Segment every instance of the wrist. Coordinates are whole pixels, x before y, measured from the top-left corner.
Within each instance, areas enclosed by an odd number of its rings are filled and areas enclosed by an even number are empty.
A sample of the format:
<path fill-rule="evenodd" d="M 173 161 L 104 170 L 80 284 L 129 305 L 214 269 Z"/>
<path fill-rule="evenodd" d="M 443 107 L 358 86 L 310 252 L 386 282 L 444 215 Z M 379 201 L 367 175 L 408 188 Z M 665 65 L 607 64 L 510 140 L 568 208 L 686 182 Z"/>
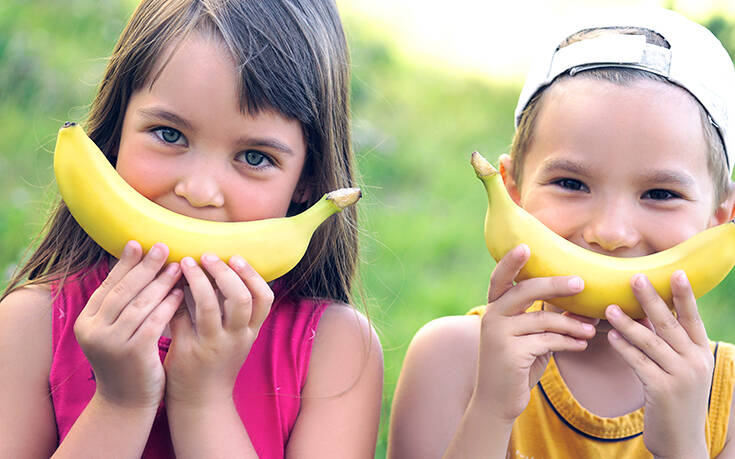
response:
<path fill-rule="evenodd" d="M 505 431 L 510 432 L 515 421 L 516 417 L 506 415 L 500 407 L 495 399 L 484 394 L 476 389 L 472 394 L 466 409 L 466 415 L 470 416 L 476 419 L 481 420 L 483 425 L 491 426 L 495 431 Z"/>
<path fill-rule="evenodd" d="M 146 416 L 151 415 L 154 417 L 160 406 L 160 401 L 148 400 L 127 400 L 111 396 L 98 386 L 90 402 L 91 405 L 100 410 L 120 413 L 127 416 Z"/>

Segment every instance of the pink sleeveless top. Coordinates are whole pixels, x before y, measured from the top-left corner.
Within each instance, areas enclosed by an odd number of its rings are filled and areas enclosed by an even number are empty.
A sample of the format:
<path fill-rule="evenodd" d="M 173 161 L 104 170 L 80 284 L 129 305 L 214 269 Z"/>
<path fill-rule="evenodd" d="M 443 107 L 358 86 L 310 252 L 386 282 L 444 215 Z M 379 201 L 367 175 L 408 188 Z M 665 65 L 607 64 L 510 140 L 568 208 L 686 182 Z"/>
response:
<path fill-rule="evenodd" d="M 304 299 L 280 298 L 276 292 L 276 299 L 237 378 L 233 394 L 236 407 L 256 451 L 262 458 L 281 458 L 300 409 L 300 394 L 305 384 L 312 347 L 319 321 L 327 303 Z M 60 444 L 95 392 L 95 380 L 92 368 L 78 345 L 73 330 L 74 323 L 91 295 L 110 272 L 106 261 L 80 274 L 69 278 L 60 291 L 53 284 L 53 356 L 49 380 Z M 143 458 L 161 458 L 174 457 L 165 410 L 162 403 L 156 416 Z M 161 337 L 159 341 L 159 354 L 162 361 L 168 350 L 171 338 Z"/>

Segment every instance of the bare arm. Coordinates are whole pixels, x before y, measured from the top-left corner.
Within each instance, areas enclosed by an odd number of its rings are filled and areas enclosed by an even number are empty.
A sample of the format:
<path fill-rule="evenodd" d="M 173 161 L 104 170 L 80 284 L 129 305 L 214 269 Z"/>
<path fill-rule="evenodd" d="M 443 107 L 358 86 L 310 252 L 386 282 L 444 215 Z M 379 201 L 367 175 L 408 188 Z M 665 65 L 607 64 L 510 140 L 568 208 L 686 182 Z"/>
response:
<path fill-rule="evenodd" d="M 48 385 L 52 354 L 51 316 L 52 304 L 50 290 L 44 286 L 35 286 L 19 290 L 8 296 L 0 305 L 0 432 L 1 458 L 19 458 L 76 457 L 92 457 L 96 453 L 105 458 L 112 450 L 124 457 L 132 457 L 141 453 L 156 411 L 140 412 L 134 410 L 122 410 L 96 397 L 87 406 L 57 451 L 57 429 Z M 130 439 L 141 439 L 137 449 Z"/>
<path fill-rule="evenodd" d="M 382 349 L 377 336 L 365 317 L 349 306 L 336 304 L 328 307 L 320 321 L 312 352 L 306 385 L 302 394 L 301 410 L 291 435 L 286 451 L 286 456 L 292 458 L 373 458 L 374 454 L 379 422 L 383 380 L 383 366 Z"/>
<path fill-rule="evenodd" d="M 51 297 L 48 288 L 33 287 L 19 290 L 6 297 L 0 305 L 0 442 L 1 447 L 0 458 L 34 458 L 49 457 L 55 449 L 57 435 L 54 415 L 48 385 L 51 360 Z"/>
<path fill-rule="evenodd" d="M 429 323 L 417 332 L 407 351 L 393 400 L 387 458 L 441 458 L 461 424 L 474 388 L 478 356 L 480 320 L 477 316 L 451 316 L 437 319 Z"/>

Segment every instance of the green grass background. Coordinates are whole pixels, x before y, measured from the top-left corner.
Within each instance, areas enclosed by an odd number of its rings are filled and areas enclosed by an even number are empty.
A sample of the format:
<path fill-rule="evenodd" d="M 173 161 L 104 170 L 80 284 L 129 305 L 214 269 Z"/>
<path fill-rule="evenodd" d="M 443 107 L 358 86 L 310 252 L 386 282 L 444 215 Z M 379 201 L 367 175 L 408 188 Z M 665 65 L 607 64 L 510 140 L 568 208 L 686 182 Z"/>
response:
<path fill-rule="evenodd" d="M 385 384 L 383 417 L 376 457 L 384 458 L 391 400 L 405 352 L 413 334 L 425 323 L 439 316 L 461 313 L 483 301 L 493 263 L 485 248 L 482 231 L 486 203 L 483 189 L 469 165 L 469 154 L 476 149 L 492 159 L 506 151 L 513 132 L 512 113 L 520 86 L 460 74 L 451 69 L 406 59 L 391 41 L 389 31 L 346 14 L 344 18 L 353 60 L 353 121 L 355 146 L 362 174 L 364 198 L 360 203 L 363 248 L 361 269 L 370 316 L 381 337 L 385 356 Z M 65 2 L 6 0 L 0 3 L 0 291 L 40 229 L 56 191 L 52 178 L 52 153 L 57 129 L 64 121 L 83 119 L 108 55 L 134 5 L 134 1 L 69 0 Z M 734 274 L 699 302 L 711 339 L 735 341 L 735 302 L 730 300 L 735 289 Z M 717 15 L 706 22 L 732 52 L 735 48 L 735 28 L 730 20 Z"/>

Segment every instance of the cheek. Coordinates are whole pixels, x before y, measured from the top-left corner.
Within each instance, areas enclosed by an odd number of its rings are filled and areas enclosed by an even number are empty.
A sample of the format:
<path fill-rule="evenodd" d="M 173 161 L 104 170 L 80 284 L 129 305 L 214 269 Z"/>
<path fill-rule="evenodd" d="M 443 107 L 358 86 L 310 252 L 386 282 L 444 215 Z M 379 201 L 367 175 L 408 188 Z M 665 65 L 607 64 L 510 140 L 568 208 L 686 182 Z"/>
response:
<path fill-rule="evenodd" d="M 245 183 L 241 181 L 236 186 L 228 187 L 230 193 L 226 200 L 230 221 L 249 221 L 270 218 L 285 217 L 292 200 L 293 190 L 289 184 L 270 184 L 266 185 L 255 183 Z"/>
<path fill-rule="evenodd" d="M 155 201 L 160 197 L 164 195 L 169 187 L 166 181 L 167 174 L 162 174 L 161 171 L 171 171 L 171 166 L 156 155 L 145 154 L 144 146 L 129 142 L 121 145 L 118 155 L 116 169 L 120 176 L 137 191 L 149 199 Z"/>
<path fill-rule="evenodd" d="M 691 215 L 671 215 L 667 218 L 663 219 L 658 219 L 650 218 L 643 222 L 643 232 L 655 251 L 661 251 L 672 247 L 684 241 L 705 229 L 705 225 L 697 225 L 698 219 Z"/>
<path fill-rule="evenodd" d="M 559 235 L 565 238 L 570 238 L 579 231 L 577 230 L 584 220 L 587 213 L 586 209 L 579 203 L 566 202 L 562 204 L 556 200 L 550 197 L 538 197 L 531 200 L 522 200 L 522 205 L 526 211 L 530 213 L 550 229 Z"/>

